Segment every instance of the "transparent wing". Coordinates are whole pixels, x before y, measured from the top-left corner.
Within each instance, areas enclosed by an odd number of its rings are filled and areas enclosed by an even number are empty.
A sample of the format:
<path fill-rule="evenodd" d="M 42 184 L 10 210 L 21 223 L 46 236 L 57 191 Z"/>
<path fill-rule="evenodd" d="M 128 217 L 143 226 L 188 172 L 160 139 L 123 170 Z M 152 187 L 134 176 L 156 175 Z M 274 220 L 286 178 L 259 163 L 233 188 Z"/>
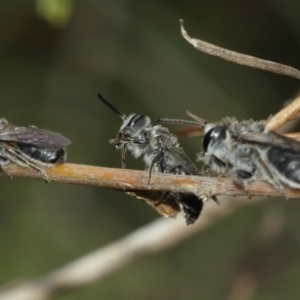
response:
<path fill-rule="evenodd" d="M 33 146 L 40 147 L 63 148 L 69 146 L 71 143 L 71 141 L 59 133 L 56 133 L 49 131 L 32 127 L 14 126 L 13 124 L 9 124 L 0 134 L 0 141 L 5 142 L 11 142 L 20 143 Z"/>
<path fill-rule="evenodd" d="M 174 159 L 176 159 L 176 160 L 181 167 L 181 169 L 185 175 L 199 175 L 199 171 L 197 167 L 194 164 L 183 150 L 174 147 L 169 145 L 165 145 L 165 149 L 170 152 Z"/>
<path fill-rule="evenodd" d="M 257 144 L 268 146 L 277 146 L 282 148 L 285 149 L 293 150 L 300 153 L 300 142 L 285 136 L 276 133 L 271 131 L 264 133 L 251 133 L 243 134 L 236 136 L 237 140 L 239 140 L 242 142 Z"/>

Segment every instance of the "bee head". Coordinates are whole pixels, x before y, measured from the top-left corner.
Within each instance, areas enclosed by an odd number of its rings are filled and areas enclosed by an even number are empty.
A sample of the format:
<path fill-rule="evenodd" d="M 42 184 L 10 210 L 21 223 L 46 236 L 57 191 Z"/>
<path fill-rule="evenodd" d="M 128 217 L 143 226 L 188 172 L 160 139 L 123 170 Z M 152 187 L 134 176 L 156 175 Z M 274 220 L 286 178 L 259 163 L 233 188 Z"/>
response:
<path fill-rule="evenodd" d="M 140 132 L 144 130 L 151 125 L 151 121 L 149 117 L 139 114 L 132 114 L 127 117 L 124 121 L 119 132 L 118 136 L 122 137 L 123 139 L 130 138 L 137 136 L 141 133 Z"/>
<path fill-rule="evenodd" d="M 225 126 L 217 126 L 212 128 L 205 134 L 205 135 L 203 139 L 203 148 L 204 152 L 207 152 L 210 145 L 211 147 L 212 145 L 223 141 L 226 139 L 227 129 Z"/>

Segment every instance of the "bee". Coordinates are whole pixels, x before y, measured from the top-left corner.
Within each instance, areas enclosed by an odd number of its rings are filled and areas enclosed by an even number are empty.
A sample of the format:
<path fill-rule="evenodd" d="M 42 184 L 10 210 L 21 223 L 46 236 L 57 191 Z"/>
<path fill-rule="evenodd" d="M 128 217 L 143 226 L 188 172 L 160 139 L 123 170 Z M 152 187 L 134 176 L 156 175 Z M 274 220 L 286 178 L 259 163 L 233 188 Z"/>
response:
<path fill-rule="evenodd" d="M 209 123 L 205 120 L 189 112 L 186 113 L 195 120 L 164 119 L 164 118 L 159 119 L 160 122 L 169 123 L 185 124 L 198 126 L 204 131 L 204 135 L 202 143 L 202 151 L 197 156 L 197 160 L 203 162 L 211 173 L 226 175 L 232 175 L 235 180 L 247 191 L 249 184 L 254 181 L 259 180 L 265 180 L 285 196 L 285 185 L 289 187 L 299 189 L 300 187 L 300 142 L 271 131 L 266 128 L 266 121 L 258 121 L 248 120 L 239 122 L 234 118 L 223 118 L 219 123 Z"/>
<path fill-rule="evenodd" d="M 127 116 L 121 112 L 99 94 L 98 96 L 100 100 L 121 117 L 123 123 L 115 139 L 110 140 L 110 143 L 114 145 L 114 149 L 120 150 L 122 154 L 122 168 L 126 167 L 125 158 L 126 151 L 129 151 L 136 158 L 143 157 L 146 167 L 149 172 L 149 183 L 150 181 L 152 172 L 177 174 L 186 175 L 199 175 L 199 170 L 192 162 L 180 146 L 176 137 L 170 133 L 168 129 L 159 125 L 153 126 L 149 117 L 141 114 L 132 114 Z M 132 193 L 139 198 L 143 198 L 147 202 L 152 201 L 158 205 L 166 203 L 175 209 L 175 211 L 182 211 L 184 215 L 187 224 L 193 224 L 199 216 L 203 206 L 203 201 L 196 196 L 191 194 L 168 192 L 136 192 Z M 163 212 L 159 211 L 162 214 L 166 216 Z"/>
<path fill-rule="evenodd" d="M 7 164 L 14 163 L 18 165 L 32 168 L 41 173 L 46 180 L 48 180 L 47 176 L 42 168 L 45 167 L 49 167 L 54 165 L 63 163 L 66 159 L 66 149 L 72 142 L 60 134 L 38 128 L 34 126 L 30 126 L 26 127 L 22 126 L 18 126 L 8 122 L 6 119 L 0 119 L 0 167 L 7 176 L 10 176 L 6 169 Z"/>

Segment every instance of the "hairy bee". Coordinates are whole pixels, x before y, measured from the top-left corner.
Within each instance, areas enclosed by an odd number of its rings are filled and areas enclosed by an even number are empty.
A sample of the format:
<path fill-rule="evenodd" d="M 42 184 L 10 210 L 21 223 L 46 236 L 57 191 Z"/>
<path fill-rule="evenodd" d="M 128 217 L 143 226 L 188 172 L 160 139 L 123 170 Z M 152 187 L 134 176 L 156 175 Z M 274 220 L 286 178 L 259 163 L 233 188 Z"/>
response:
<path fill-rule="evenodd" d="M 285 195 L 284 185 L 294 188 L 300 188 L 300 142 L 276 133 L 267 129 L 265 121 L 258 121 L 248 120 L 239 122 L 234 118 L 225 118 L 217 123 L 209 123 L 205 120 L 188 112 L 188 115 L 196 121 L 169 119 L 159 119 L 159 121 L 167 123 L 177 123 L 194 125 L 199 126 L 203 129 L 204 135 L 202 145 L 203 150 L 198 155 L 198 160 L 203 162 L 207 166 L 212 173 L 228 175 L 230 174 L 247 190 L 249 184 L 256 180 L 265 180 L 284 195 Z"/>
<path fill-rule="evenodd" d="M 62 163 L 66 160 L 66 149 L 72 142 L 60 134 L 45 130 L 32 126 L 27 127 L 14 125 L 10 123 L 5 119 L 0 119 L 0 166 L 5 173 L 9 176 L 5 168 L 7 164 L 12 163 L 22 166 L 30 167 L 43 174 L 46 180 L 48 176 L 43 172 L 42 167 L 48 167 Z"/>
<path fill-rule="evenodd" d="M 110 143 L 114 145 L 114 149 L 119 149 L 122 153 L 122 168 L 125 168 L 125 154 L 127 150 L 136 158 L 143 157 L 146 167 L 149 172 L 149 181 L 152 172 L 177 174 L 186 175 L 198 175 L 199 171 L 180 146 L 176 137 L 170 133 L 168 129 L 159 125 L 153 126 L 149 117 L 139 114 L 132 114 L 127 116 L 121 112 L 99 94 L 99 99 L 122 118 L 123 123 L 115 139 L 110 140 Z M 203 201 L 193 194 L 178 193 L 170 192 L 141 192 L 139 196 L 138 191 L 133 194 L 139 198 L 154 200 L 157 204 L 162 203 L 167 203 L 176 208 L 175 210 L 183 212 L 187 224 L 191 224 L 195 222 L 199 216 L 203 206 Z"/>

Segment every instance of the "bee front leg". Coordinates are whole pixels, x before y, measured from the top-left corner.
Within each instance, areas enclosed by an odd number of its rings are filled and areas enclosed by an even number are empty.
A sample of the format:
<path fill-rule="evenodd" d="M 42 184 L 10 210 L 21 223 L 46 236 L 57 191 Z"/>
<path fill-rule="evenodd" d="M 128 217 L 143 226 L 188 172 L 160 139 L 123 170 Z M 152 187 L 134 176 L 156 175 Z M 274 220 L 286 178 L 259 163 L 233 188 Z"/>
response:
<path fill-rule="evenodd" d="M 253 176 L 254 178 L 255 172 L 255 168 L 253 168 L 252 171 L 247 171 L 243 169 L 235 169 L 233 170 L 234 176 L 237 181 L 243 188 L 243 189 L 248 197 L 251 198 L 249 195 L 249 187 L 250 183 L 254 181 Z"/>
<path fill-rule="evenodd" d="M 149 168 L 148 172 L 149 170 L 148 184 L 150 184 L 151 179 L 151 175 L 154 167 L 155 165 L 160 163 L 162 160 L 164 156 L 164 153 L 162 152 L 158 154 L 152 159 L 154 160 L 152 160 L 150 165 Z"/>
<path fill-rule="evenodd" d="M 126 148 L 124 147 L 122 148 L 121 161 L 121 166 L 123 170 L 126 166 Z"/>
<path fill-rule="evenodd" d="M 13 149 L 7 148 L 5 153 L 12 162 L 20 166 L 25 167 L 29 167 L 33 169 L 42 174 L 46 183 L 50 182 L 50 180 L 46 173 L 44 172 L 42 168 L 41 168 L 37 165 L 37 161 L 35 164 L 32 160 L 31 162 L 29 157 L 27 157 L 24 153 L 23 155 L 19 153 Z M 3 170 L 3 165 L 2 168 Z"/>
<path fill-rule="evenodd" d="M 3 165 L 1 165 L 1 169 L 4 174 L 11 179 L 14 177 L 6 170 L 6 164 Z"/>

